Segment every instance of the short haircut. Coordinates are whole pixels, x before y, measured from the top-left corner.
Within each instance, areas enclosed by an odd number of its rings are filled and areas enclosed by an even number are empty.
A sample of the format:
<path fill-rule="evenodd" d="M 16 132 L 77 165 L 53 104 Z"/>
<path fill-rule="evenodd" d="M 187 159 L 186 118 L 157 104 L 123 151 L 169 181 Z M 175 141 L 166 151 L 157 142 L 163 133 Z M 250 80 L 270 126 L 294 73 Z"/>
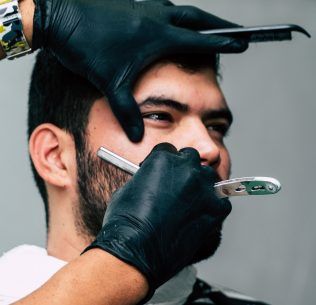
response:
<path fill-rule="evenodd" d="M 90 110 L 95 101 L 103 96 L 90 82 L 79 76 L 74 74 L 62 66 L 54 56 L 47 50 L 41 50 L 37 56 L 35 65 L 32 74 L 29 92 L 28 113 L 28 139 L 36 127 L 44 123 L 50 123 L 66 131 L 73 137 L 76 149 L 81 150 L 84 148 L 86 127 L 87 127 Z M 173 63 L 190 73 L 194 73 L 210 67 L 218 76 L 219 58 L 218 54 L 186 54 L 184 55 L 176 55 L 158 61 L 169 63 Z M 49 217 L 48 196 L 45 184 L 43 180 L 37 172 L 31 159 L 31 165 L 33 174 L 37 187 L 44 202 L 46 217 L 46 225 L 48 228 L 49 222 Z"/>

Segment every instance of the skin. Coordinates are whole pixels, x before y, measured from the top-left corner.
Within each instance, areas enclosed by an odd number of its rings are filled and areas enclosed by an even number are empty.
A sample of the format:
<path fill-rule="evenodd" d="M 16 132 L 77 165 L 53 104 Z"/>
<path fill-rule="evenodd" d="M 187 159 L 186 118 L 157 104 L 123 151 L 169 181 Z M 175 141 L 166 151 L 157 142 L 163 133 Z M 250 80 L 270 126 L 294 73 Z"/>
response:
<path fill-rule="evenodd" d="M 148 290 L 148 286 L 145 278 L 136 269 L 104 251 L 97 249 L 93 249 L 72 261 L 60 270 L 41 287 L 26 297 L 14 303 L 14 305 L 40 305 L 44 304 L 49 305 L 74 305 L 88 305 L 92 304 L 97 305 L 131 305 L 138 304 L 146 295 Z"/>
<path fill-rule="evenodd" d="M 52 124 L 44 124 L 37 127 L 30 138 L 29 147 L 31 157 L 38 172 L 45 181 L 49 198 L 50 220 L 47 248 L 48 254 L 69 262 L 39 289 L 17 303 L 27 305 L 52 304 L 103 304 L 136 304 L 146 295 L 148 288 L 146 279 L 138 270 L 107 253 L 98 249 L 93 249 L 80 256 L 84 248 L 89 245 L 92 239 L 80 233 L 76 225 L 78 204 L 76 151 L 72 137 Z M 135 86 L 134 94 L 143 114 L 145 125 L 145 135 L 142 141 L 136 144 L 129 141 L 110 109 L 109 105 L 102 99 L 96 100 L 90 111 L 87 132 L 87 139 L 90 151 L 95 155 L 100 146 L 104 146 L 136 164 L 141 162 L 157 143 L 170 142 L 179 149 L 190 146 L 200 151 L 201 163 L 215 168 L 220 180 L 228 178 L 230 173 L 230 160 L 228 151 L 224 143 L 224 135 L 230 124 L 227 115 L 213 117 L 220 109 L 227 112 L 228 107 L 212 70 L 208 69 L 195 73 L 190 73 L 179 68 L 172 64 L 157 64 L 143 74 Z M 165 105 L 167 100 L 176 101 L 178 106 Z M 148 103 L 149 98 L 156 101 L 156 103 Z"/>

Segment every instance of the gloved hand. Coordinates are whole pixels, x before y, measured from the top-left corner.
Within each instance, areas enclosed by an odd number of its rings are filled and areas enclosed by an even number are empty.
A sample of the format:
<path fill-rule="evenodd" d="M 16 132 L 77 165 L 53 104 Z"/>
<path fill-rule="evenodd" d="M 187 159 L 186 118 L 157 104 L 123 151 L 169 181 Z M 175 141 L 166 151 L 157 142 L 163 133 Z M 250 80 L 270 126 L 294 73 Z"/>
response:
<path fill-rule="evenodd" d="M 175 147 L 167 143 L 163 143 L 156 146 L 142 164 L 140 168 L 131 180 L 122 188 L 115 192 L 105 214 L 103 227 L 96 239 L 85 251 L 95 247 L 103 249 L 136 268 L 145 275 L 148 281 L 151 296 L 156 288 L 175 275 L 186 266 L 205 257 L 200 257 L 202 247 L 212 247 L 212 237 L 216 231 L 220 229 L 224 220 L 231 210 L 230 201 L 218 199 L 215 194 L 213 186 L 217 176 L 212 168 L 200 165 L 200 155 L 194 148 L 187 148 L 177 151 Z M 210 249 L 213 254 L 215 249 Z"/>
<path fill-rule="evenodd" d="M 36 0 L 32 45 L 34 49 L 45 47 L 50 49 L 64 66 L 73 72 L 86 78 L 101 92 L 106 95 L 114 113 L 131 141 L 138 141 L 142 138 L 144 129 L 143 122 L 139 109 L 132 95 L 132 87 L 138 75 L 142 69 L 159 58 L 172 54 L 183 53 L 230 52 L 242 52 L 248 47 L 245 42 L 225 37 L 207 36 L 191 31 L 196 30 L 233 27 L 237 25 L 226 21 L 193 7 L 174 6 L 170 1 L 162 0 L 137 1 L 132 0 Z"/>

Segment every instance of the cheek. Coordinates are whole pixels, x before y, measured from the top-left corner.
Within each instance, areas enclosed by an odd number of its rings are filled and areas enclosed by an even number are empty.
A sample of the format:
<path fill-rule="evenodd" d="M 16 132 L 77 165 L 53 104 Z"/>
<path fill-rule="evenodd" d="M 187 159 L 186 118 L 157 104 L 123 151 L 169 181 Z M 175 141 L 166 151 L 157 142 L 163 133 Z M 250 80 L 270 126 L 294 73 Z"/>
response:
<path fill-rule="evenodd" d="M 70 188 L 70 192 L 72 195 L 74 200 L 76 198 L 77 190 L 77 177 L 78 179 L 77 171 L 77 167 L 76 150 L 74 142 L 72 141 L 68 148 L 68 150 L 70 153 L 68 155 L 68 171 L 70 176 L 71 182 Z"/>
<path fill-rule="evenodd" d="M 162 142 L 168 142 L 168 139 L 160 134 L 148 128 L 145 128 L 145 133 L 143 139 L 140 143 L 131 143 L 127 138 L 125 141 L 121 141 L 114 146 L 117 153 L 121 156 L 134 163 L 138 165 L 140 163 L 148 156 L 154 147 L 158 144 Z"/>
<path fill-rule="evenodd" d="M 100 99 L 95 102 L 90 111 L 89 118 L 89 122 L 87 128 L 87 137 L 88 141 L 91 151 L 96 153 L 100 146 L 104 146 L 109 149 L 116 146 L 121 142 L 125 140 L 125 135 L 120 126 L 118 122 L 114 116 L 108 104 L 104 99 Z"/>
<path fill-rule="evenodd" d="M 141 142 L 137 143 L 133 143 L 128 140 L 126 136 L 122 137 L 123 132 L 110 143 L 111 147 L 107 147 L 110 149 L 112 148 L 113 151 L 121 156 L 134 163 L 137 164 L 141 163 L 150 153 L 155 146 L 163 142 L 167 142 L 173 144 L 178 148 L 175 142 L 175 138 L 173 133 L 169 131 L 159 130 L 159 129 L 148 127 L 145 122 L 145 131 L 144 136 Z"/>
<path fill-rule="evenodd" d="M 226 147 L 225 146 L 221 148 L 220 157 L 220 163 L 218 167 L 218 173 L 222 180 L 226 180 L 229 179 L 231 172 L 231 162 L 230 155 Z"/>

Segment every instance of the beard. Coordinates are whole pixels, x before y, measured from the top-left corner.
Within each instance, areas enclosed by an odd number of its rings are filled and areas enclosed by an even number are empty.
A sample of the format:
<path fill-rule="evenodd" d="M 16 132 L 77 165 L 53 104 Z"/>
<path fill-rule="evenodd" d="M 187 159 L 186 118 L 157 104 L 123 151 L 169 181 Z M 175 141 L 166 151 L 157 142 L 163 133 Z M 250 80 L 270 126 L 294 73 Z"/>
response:
<path fill-rule="evenodd" d="M 76 228 L 79 234 L 84 236 L 90 242 L 94 240 L 94 239 L 101 229 L 106 208 L 111 199 L 113 193 L 124 185 L 131 177 L 130 175 L 113 165 L 102 160 L 85 144 L 82 150 L 77 150 L 77 175 L 78 173 L 77 188 L 79 208 L 76 212 Z"/>
<path fill-rule="evenodd" d="M 95 239 L 102 227 L 103 219 L 108 205 L 114 192 L 118 189 L 125 185 L 128 180 L 131 179 L 131 175 L 111 164 L 104 161 L 98 157 L 92 151 L 86 143 L 81 150 L 77 150 L 77 171 L 78 175 L 77 188 L 79 208 L 75 211 L 76 225 L 77 232 L 90 243 Z M 221 242 L 222 223 L 218 225 L 207 237 L 203 242 L 200 248 L 196 251 L 195 255 L 190 264 L 196 263 L 211 257 L 215 253 Z"/>

